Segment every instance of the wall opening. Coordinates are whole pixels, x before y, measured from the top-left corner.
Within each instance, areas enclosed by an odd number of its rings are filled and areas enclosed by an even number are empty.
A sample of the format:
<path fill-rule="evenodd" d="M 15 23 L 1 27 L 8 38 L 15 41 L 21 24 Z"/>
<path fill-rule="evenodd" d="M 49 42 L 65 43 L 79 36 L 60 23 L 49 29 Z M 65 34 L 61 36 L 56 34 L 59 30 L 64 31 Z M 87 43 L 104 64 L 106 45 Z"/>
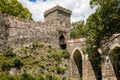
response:
<path fill-rule="evenodd" d="M 73 54 L 73 59 L 75 64 L 73 68 L 74 72 L 73 70 L 73 75 L 77 76 L 75 77 L 78 78 L 82 79 L 82 58 L 81 54 L 79 50 L 75 50 L 75 52 Z"/>
<path fill-rule="evenodd" d="M 101 69 L 102 71 L 101 66 L 101 58 L 102 60 L 101 56 L 97 50 L 94 50 L 94 52 L 93 50 L 91 54 L 89 54 L 89 59 L 91 63 L 93 70 L 95 74 L 96 79 L 98 80 L 102 80 L 102 73 Z"/>
<path fill-rule="evenodd" d="M 59 38 L 59 44 L 61 49 L 66 49 L 66 43 L 65 38 L 62 34 Z"/>
<path fill-rule="evenodd" d="M 109 58 L 110 56 L 110 60 L 113 66 L 114 71 L 117 78 L 117 80 L 120 80 L 120 47 L 115 47 L 110 53 Z"/>

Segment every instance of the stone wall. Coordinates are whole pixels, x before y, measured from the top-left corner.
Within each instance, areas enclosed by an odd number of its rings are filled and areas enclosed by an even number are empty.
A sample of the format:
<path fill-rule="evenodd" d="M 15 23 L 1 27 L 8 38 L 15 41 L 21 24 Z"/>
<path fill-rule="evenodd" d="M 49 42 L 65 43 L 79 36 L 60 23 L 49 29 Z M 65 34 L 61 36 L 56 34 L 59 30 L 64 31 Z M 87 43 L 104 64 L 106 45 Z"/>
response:
<path fill-rule="evenodd" d="M 63 35 L 65 37 L 65 41 L 70 38 L 70 15 L 71 15 L 70 13 L 69 16 L 65 16 L 69 14 L 65 11 L 67 11 L 72 12 L 68 10 L 59 6 L 57 6 L 53 8 L 52 9 L 47 11 L 47 16 L 45 16 L 45 23 L 37 22 L 35 22 L 31 20 L 21 19 L 17 17 L 11 16 L 4 14 L 0 13 L 0 39 L 1 43 L 0 44 L 2 50 L 2 47 L 8 46 L 14 48 L 20 47 L 26 45 L 28 45 L 35 41 L 41 41 L 46 43 L 50 43 L 54 45 L 59 48 L 59 41 L 60 43 L 59 39 L 60 35 Z M 65 19 L 67 24 L 63 25 L 64 19 Z M 61 10 L 59 13 L 59 9 Z M 51 10 L 53 10 L 52 12 L 51 14 Z M 59 17 L 59 21 L 58 19 Z M 45 13 L 46 15 L 46 12 Z M 63 13 L 60 13 L 61 12 Z M 61 15 L 63 16 L 60 16 Z"/>
<path fill-rule="evenodd" d="M 13 47 L 18 47 L 18 46 L 30 44 L 32 42 L 37 41 L 41 41 L 47 43 L 51 43 L 57 45 L 58 41 L 57 37 L 58 33 L 56 30 L 52 29 L 48 26 L 49 27 L 45 27 L 45 25 L 43 25 L 40 23 L 35 23 L 35 24 L 31 21 L 32 22 L 27 22 L 21 21 L 15 18 L 15 19 L 9 17 L 8 19 L 9 21 L 10 26 L 9 30 L 8 45 L 12 46 Z"/>

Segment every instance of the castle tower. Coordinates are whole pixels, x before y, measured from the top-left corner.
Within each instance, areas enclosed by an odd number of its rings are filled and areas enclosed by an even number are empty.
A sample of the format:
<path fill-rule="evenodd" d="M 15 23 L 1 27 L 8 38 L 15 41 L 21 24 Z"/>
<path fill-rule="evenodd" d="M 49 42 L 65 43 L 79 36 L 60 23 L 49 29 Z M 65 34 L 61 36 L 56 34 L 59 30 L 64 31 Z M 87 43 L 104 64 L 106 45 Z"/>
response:
<path fill-rule="evenodd" d="M 59 40 L 57 42 L 58 44 L 56 45 L 59 45 L 61 49 L 65 49 L 67 45 L 67 41 L 70 37 L 70 23 L 71 23 L 70 19 L 71 15 L 71 11 L 62 7 L 57 5 L 58 6 L 52 7 L 54 8 L 48 9 L 49 10 L 45 11 L 44 15 L 45 19 L 45 24 L 49 24 L 52 29 L 56 29 L 57 33 L 56 39 Z"/>
<path fill-rule="evenodd" d="M 56 21 L 61 22 L 59 23 L 68 28 L 70 27 L 70 21 L 71 11 L 62 7 L 57 5 L 58 6 L 52 7 L 54 8 L 49 9 L 46 11 L 45 11 L 44 15 L 45 19 L 45 23 L 52 24 L 55 22 L 58 22 Z"/>

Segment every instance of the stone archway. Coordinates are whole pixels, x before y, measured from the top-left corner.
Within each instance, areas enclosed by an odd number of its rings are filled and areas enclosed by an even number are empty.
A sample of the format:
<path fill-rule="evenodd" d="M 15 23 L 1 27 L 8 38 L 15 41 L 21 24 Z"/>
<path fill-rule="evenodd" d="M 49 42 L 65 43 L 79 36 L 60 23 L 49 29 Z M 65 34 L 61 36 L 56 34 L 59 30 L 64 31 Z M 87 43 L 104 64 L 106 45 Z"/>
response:
<path fill-rule="evenodd" d="M 120 47 L 116 47 L 112 49 L 109 55 L 109 57 L 113 67 L 117 80 L 120 80 Z"/>
<path fill-rule="evenodd" d="M 71 61 L 72 67 L 71 65 L 72 68 L 71 73 L 71 77 L 77 79 L 82 79 L 82 74 L 83 76 L 82 69 L 82 56 L 83 56 L 80 50 L 76 48 L 77 49 L 74 49 L 72 54 L 71 57 Z"/>

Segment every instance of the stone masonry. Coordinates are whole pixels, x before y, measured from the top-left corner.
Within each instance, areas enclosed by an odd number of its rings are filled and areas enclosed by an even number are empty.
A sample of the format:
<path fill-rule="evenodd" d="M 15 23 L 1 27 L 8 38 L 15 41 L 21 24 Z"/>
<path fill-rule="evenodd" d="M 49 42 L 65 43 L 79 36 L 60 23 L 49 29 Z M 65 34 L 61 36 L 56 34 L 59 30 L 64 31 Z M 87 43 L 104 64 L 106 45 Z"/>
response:
<path fill-rule="evenodd" d="M 47 10 L 44 14 L 45 18 L 45 22 L 43 23 L 37 22 L 31 21 L 33 20 L 28 20 L 20 19 L 15 17 L 0 13 L 0 43 L 1 41 L 0 46 L 1 46 L 0 49 L 1 50 L 8 46 L 14 48 L 20 47 L 24 45 L 27 45 L 35 41 L 41 41 L 46 43 L 50 43 L 58 47 L 59 48 L 60 41 L 59 40 L 61 36 L 61 39 L 64 39 L 64 43 L 60 43 L 62 44 L 66 44 L 66 40 L 70 38 L 69 36 L 70 34 L 70 21 L 71 11 L 62 7 L 58 6 L 55 6 L 54 8 Z"/>
<path fill-rule="evenodd" d="M 103 41 L 102 46 L 99 50 L 98 48 L 98 51 L 101 58 L 102 56 L 101 65 L 101 75 L 98 75 L 95 70 L 91 61 L 88 54 L 83 52 L 83 51 L 85 48 L 85 38 L 76 39 L 72 40 L 70 38 L 70 23 L 71 11 L 62 7 L 57 5 L 57 6 L 54 7 L 44 12 L 45 22 L 43 23 L 39 22 L 35 22 L 31 20 L 21 19 L 20 18 L 4 14 L 5 13 L 0 13 L 0 52 L 7 48 L 8 47 L 17 48 L 31 44 L 32 42 L 39 41 L 52 44 L 54 46 L 59 49 L 67 49 L 70 55 L 70 58 L 68 63 L 69 65 L 69 73 L 66 74 L 70 75 L 67 77 L 70 77 L 74 79 L 74 80 L 78 80 L 80 78 L 83 80 L 120 80 L 120 72 L 118 72 L 116 67 L 113 66 L 118 64 L 117 62 L 113 64 L 113 63 L 115 59 L 111 57 L 110 56 L 110 55 L 114 49 L 116 49 L 120 50 L 120 34 L 115 34 L 107 41 Z M 93 57 L 92 57 L 93 59 L 95 58 Z"/>

